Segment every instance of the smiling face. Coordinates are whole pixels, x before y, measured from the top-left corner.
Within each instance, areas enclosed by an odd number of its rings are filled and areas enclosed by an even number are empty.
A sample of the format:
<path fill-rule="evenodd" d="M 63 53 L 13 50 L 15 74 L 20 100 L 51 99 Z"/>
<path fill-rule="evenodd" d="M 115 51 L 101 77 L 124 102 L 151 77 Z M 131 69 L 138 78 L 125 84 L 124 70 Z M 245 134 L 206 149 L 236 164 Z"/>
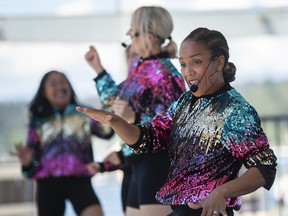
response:
<path fill-rule="evenodd" d="M 54 72 L 49 75 L 44 85 L 44 94 L 49 102 L 50 102 L 52 106 L 60 110 L 64 109 L 70 102 L 72 97 L 72 90 L 67 80 L 62 74 L 57 72 Z"/>
<path fill-rule="evenodd" d="M 198 97 L 214 93 L 219 89 L 224 86 L 225 83 L 223 78 L 222 69 L 224 65 L 224 56 L 222 55 L 212 58 L 212 54 L 210 50 L 206 46 L 204 43 L 198 42 L 191 40 L 185 40 L 181 45 L 179 55 L 179 60 L 181 67 L 181 71 L 182 75 L 190 89 L 191 85 L 198 85 L 198 90 L 192 94 Z"/>

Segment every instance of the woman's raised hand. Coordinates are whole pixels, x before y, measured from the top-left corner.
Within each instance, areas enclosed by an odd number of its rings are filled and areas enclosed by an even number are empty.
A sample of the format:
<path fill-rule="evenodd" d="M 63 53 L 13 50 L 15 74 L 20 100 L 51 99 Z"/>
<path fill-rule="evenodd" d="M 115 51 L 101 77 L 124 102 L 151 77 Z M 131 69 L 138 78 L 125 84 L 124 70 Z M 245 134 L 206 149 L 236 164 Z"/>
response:
<path fill-rule="evenodd" d="M 99 74 L 104 71 L 104 69 L 101 63 L 101 61 L 98 53 L 94 46 L 90 46 L 89 49 L 85 55 L 85 58 L 88 63 L 97 73 L 98 74 Z"/>

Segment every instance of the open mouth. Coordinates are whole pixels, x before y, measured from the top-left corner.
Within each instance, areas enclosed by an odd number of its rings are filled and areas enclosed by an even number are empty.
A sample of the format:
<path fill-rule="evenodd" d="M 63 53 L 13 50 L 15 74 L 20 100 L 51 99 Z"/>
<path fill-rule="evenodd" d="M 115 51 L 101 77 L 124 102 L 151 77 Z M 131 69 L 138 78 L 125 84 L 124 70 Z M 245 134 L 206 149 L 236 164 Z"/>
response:
<path fill-rule="evenodd" d="M 199 81 L 196 79 L 192 80 L 190 80 L 187 82 L 189 87 L 193 85 L 198 85 Z"/>
<path fill-rule="evenodd" d="M 68 93 L 67 89 L 63 89 L 63 90 L 56 92 L 55 97 L 61 99 L 65 98 L 66 96 L 67 98 Z"/>

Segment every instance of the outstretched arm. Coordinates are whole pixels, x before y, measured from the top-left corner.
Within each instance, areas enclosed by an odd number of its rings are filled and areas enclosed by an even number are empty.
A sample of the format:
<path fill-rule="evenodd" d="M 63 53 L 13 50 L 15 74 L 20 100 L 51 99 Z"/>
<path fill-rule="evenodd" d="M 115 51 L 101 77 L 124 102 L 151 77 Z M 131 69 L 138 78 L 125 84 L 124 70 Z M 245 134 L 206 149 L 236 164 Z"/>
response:
<path fill-rule="evenodd" d="M 138 140 L 140 136 L 140 129 L 135 125 L 129 123 L 125 120 L 119 116 L 110 112 L 102 110 L 92 108 L 76 107 L 77 111 L 85 114 L 91 118 L 98 121 L 102 123 L 109 124 L 115 132 L 119 135 L 121 139 L 129 145 L 131 145 L 135 144 Z"/>

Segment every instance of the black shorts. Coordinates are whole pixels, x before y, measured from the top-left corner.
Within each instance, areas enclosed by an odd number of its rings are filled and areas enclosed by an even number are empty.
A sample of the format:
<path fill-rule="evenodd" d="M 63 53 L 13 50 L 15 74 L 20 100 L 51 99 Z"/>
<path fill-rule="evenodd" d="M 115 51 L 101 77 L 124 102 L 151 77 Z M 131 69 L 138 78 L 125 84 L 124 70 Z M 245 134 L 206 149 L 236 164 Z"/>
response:
<path fill-rule="evenodd" d="M 96 204 L 100 205 L 100 202 L 92 186 L 90 177 L 52 177 L 37 181 L 37 193 L 36 197 L 37 201 L 38 213 L 39 216 L 63 216 L 65 211 L 65 199 L 69 200 L 73 206 L 75 211 L 78 215 L 88 206 Z"/>
<path fill-rule="evenodd" d="M 127 206 L 135 208 L 139 208 L 140 205 L 153 204 L 159 204 L 155 197 L 156 194 L 162 186 L 166 183 L 169 170 L 169 159 L 168 152 L 161 152 L 161 153 L 150 155 L 152 154 L 146 156 L 140 160 L 132 162 L 132 175 L 129 187 L 127 202 Z"/>
<path fill-rule="evenodd" d="M 121 194 L 122 208 L 123 212 L 126 212 L 127 201 L 129 188 L 131 180 L 131 176 L 132 176 L 131 172 L 124 172 L 123 177 L 121 188 Z"/>

